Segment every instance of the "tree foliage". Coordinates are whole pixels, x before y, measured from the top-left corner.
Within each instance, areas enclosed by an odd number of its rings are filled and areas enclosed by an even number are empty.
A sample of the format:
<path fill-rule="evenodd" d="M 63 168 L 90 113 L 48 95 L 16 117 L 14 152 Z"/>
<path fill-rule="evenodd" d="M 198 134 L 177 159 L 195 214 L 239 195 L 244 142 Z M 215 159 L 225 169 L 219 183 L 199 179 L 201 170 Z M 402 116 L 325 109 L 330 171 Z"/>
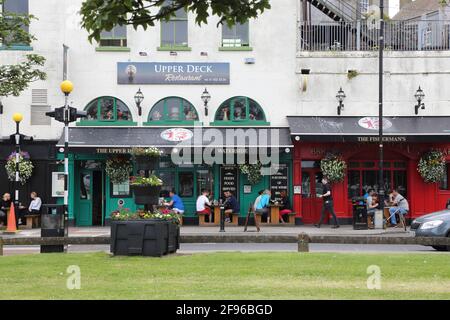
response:
<path fill-rule="evenodd" d="M 17 96 L 28 87 L 30 83 L 39 80 L 46 80 L 46 75 L 39 67 L 43 66 L 45 62 L 45 58 L 36 54 L 29 54 L 24 57 L 23 61 L 12 65 L 0 65 L 0 97 L 12 95 Z M 24 26 L 28 27 L 33 19 L 38 19 L 34 16 L 29 14 L 20 15 L 2 10 L 0 13 L 0 39 L 1 45 L 7 48 L 17 44 L 24 45 L 30 45 L 36 38 L 25 30 Z M 2 6 L 3 0 L 0 0 L 0 6 Z"/>
<path fill-rule="evenodd" d="M 157 0 L 85 0 L 82 5 L 81 11 L 82 19 L 82 27 L 88 31 L 90 42 L 93 38 L 99 42 L 101 31 L 110 31 L 115 25 L 132 25 L 136 30 L 140 25 L 145 30 L 149 27 L 154 26 L 157 21 L 162 21 L 167 20 L 174 16 L 176 11 L 180 9 L 184 9 L 195 14 L 195 20 L 198 25 L 206 23 L 210 14 L 220 17 L 219 24 L 226 24 L 231 26 L 237 23 L 243 23 L 251 18 L 255 18 L 266 10 L 270 8 L 269 0 Z"/>

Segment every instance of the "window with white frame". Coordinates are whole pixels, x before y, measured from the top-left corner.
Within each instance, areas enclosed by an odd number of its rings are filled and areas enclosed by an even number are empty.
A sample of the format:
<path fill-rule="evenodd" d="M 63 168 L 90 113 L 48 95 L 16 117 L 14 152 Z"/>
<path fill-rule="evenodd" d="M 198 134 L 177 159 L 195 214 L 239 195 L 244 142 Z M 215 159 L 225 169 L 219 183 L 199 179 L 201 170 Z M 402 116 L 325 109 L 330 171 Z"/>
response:
<path fill-rule="evenodd" d="M 243 24 L 238 23 L 231 27 L 225 24 L 222 25 L 222 47 L 249 47 L 249 23 L 247 22 Z"/>
<path fill-rule="evenodd" d="M 127 35 L 126 26 L 124 25 L 122 26 L 116 26 L 110 31 L 105 31 L 101 32 L 99 45 L 101 46 L 99 47 L 127 47 Z"/>

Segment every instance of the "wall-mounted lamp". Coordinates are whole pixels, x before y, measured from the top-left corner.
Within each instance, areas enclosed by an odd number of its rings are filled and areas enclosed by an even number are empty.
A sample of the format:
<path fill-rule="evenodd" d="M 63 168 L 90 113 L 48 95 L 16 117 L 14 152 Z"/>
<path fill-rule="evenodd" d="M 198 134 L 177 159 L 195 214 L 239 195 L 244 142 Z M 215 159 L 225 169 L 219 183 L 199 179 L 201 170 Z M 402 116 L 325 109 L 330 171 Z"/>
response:
<path fill-rule="evenodd" d="M 343 102 L 346 97 L 346 96 L 344 92 L 341 87 L 338 92 L 336 96 L 337 101 L 338 99 L 339 104 L 337 108 L 337 114 L 340 115 L 341 115 L 341 111 L 344 110 L 344 106 Z"/>
<path fill-rule="evenodd" d="M 423 91 L 419 85 L 419 87 L 417 91 L 416 91 L 415 95 L 414 95 L 417 101 L 417 105 L 415 105 L 415 115 L 418 115 L 418 110 L 420 109 L 424 110 L 425 109 L 425 105 L 422 101 L 424 100 L 425 96 L 425 95 Z"/>
<path fill-rule="evenodd" d="M 210 101 L 211 97 L 211 96 L 207 90 L 207 88 L 206 87 L 203 93 L 202 92 L 201 98 L 204 103 L 205 111 L 205 116 L 208 116 L 208 102 Z"/>
<path fill-rule="evenodd" d="M 138 115 L 141 116 L 142 114 L 142 109 L 141 104 L 144 99 L 144 97 L 143 92 L 142 94 L 140 87 L 139 89 L 136 93 L 134 97 L 135 102 L 138 109 Z"/>
<path fill-rule="evenodd" d="M 203 56 L 208 56 L 208 53 L 206 52 L 201 52 L 200 55 Z"/>

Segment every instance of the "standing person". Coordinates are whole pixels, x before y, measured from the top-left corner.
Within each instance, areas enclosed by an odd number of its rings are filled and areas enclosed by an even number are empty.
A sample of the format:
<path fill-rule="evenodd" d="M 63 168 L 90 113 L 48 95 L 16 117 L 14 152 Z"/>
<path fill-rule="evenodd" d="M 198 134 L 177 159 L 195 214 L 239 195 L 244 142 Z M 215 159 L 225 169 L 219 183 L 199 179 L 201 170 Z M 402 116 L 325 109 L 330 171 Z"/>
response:
<path fill-rule="evenodd" d="M 201 194 L 197 199 L 196 203 L 196 207 L 197 213 L 210 215 L 211 213 L 211 208 L 210 210 L 211 204 L 208 198 L 209 196 L 209 190 L 205 189 L 202 189 Z"/>
<path fill-rule="evenodd" d="M 182 200 L 176 193 L 174 189 L 172 189 L 169 193 L 170 199 L 172 199 L 168 202 L 164 203 L 164 205 L 170 207 L 174 212 L 182 215 L 184 212 L 184 205 Z"/>
<path fill-rule="evenodd" d="M 31 192 L 30 196 L 32 200 L 30 203 L 28 210 L 29 214 L 40 214 L 40 211 L 42 203 L 40 196 L 39 198 L 37 194 L 35 191 Z"/>
<path fill-rule="evenodd" d="M 393 203 L 394 207 L 391 207 L 389 210 L 391 218 L 391 223 L 394 227 L 397 224 L 395 215 L 397 212 L 400 216 L 400 214 L 405 215 L 409 212 L 409 204 L 407 200 L 395 189 L 392 190 Z"/>
<path fill-rule="evenodd" d="M 269 206 L 271 195 L 271 191 L 267 189 L 263 191 L 263 193 L 260 199 L 260 200 L 255 207 L 255 212 L 259 214 L 267 220 L 269 211 Z"/>
<path fill-rule="evenodd" d="M 233 194 L 229 191 L 225 191 L 224 194 L 226 198 L 224 203 L 224 207 L 225 211 L 224 212 L 226 216 L 225 222 L 231 223 L 231 215 L 234 213 L 239 213 L 240 211 L 240 206 L 237 200 Z"/>
<path fill-rule="evenodd" d="M 11 196 L 9 193 L 5 193 L 2 198 L 1 202 L 0 203 L 0 226 L 8 224 L 7 223 L 7 213 L 11 206 L 12 200 L 11 201 Z"/>
<path fill-rule="evenodd" d="M 280 216 L 280 220 L 283 224 L 285 221 L 285 215 L 292 213 L 292 210 L 289 197 L 288 196 L 286 191 L 284 190 L 283 189 L 280 193 L 281 201 Z"/>
<path fill-rule="evenodd" d="M 314 225 L 319 228 L 320 228 L 323 221 L 325 217 L 325 212 L 330 212 L 334 220 L 334 226 L 331 227 L 334 228 L 339 228 L 339 226 L 335 212 L 334 212 L 332 195 L 331 192 L 331 187 L 327 178 L 323 176 L 322 181 L 323 187 L 323 191 L 322 195 L 318 196 L 323 199 L 323 205 L 321 213 L 321 217 L 319 223 Z"/>

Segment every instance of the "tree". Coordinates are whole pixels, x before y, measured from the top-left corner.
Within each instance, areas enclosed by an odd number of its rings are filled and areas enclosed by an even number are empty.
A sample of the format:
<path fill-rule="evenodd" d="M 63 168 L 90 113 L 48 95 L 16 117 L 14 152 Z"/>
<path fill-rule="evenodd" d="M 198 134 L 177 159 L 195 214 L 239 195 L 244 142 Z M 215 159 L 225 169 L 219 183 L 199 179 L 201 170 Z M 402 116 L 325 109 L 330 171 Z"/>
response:
<path fill-rule="evenodd" d="M 46 74 L 38 68 L 43 66 L 45 62 L 45 58 L 36 54 L 29 54 L 24 57 L 24 61 L 18 63 L 13 65 L 0 65 L 0 97 L 6 97 L 10 95 L 17 96 L 28 87 L 31 82 L 46 79 Z M 9 12 L 3 11 L 0 14 L 0 41 L 3 46 L 7 48 L 15 44 L 30 45 L 32 41 L 37 39 L 26 31 L 24 27 L 28 27 L 33 19 L 38 19 L 34 16 L 29 14 L 21 15 Z M 0 0 L 0 6 L 2 6 L 4 0 Z"/>
<path fill-rule="evenodd" d="M 101 31 L 110 31 L 115 25 L 132 25 L 135 30 L 140 26 L 145 30 L 149 27 L 155 26 L 155 22 L 167 20 L 174 16 L 176 11 L 183 8 L 188 12 L 193 12 L 196 16 L 196 24 L 207 23 L 210 8 L 213 15 L 220 17 L 219 24 L 225 23 L 230 26 L 239 23 L 243 23 L 251 18 L 255 18 L 265 10 L 270 8 L 269 0 L 85 0 L 82 5 L 81 11 L 82 19 L 82 27 L 88 31 L 89 35 L 89 42 L 93 39 L 99 42 Z"/>

